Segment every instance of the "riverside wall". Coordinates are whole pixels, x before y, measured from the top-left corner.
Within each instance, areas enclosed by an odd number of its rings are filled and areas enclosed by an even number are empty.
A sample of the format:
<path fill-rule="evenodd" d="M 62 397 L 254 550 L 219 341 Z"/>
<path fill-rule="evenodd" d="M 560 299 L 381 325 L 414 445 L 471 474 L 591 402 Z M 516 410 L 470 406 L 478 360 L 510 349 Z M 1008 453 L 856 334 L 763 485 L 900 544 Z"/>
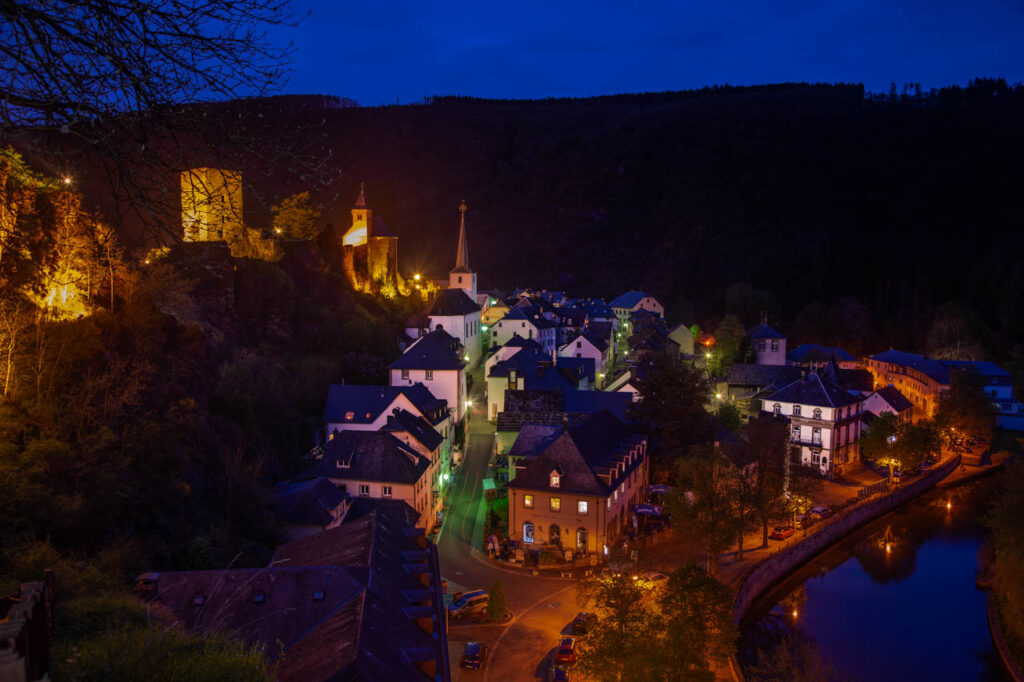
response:
<path fill-rule="evenodd" d="M 733 619 L 737 626 L 755 599 L 805 564 L 809 560 L 856 529 L 928 491 L 958 467 L 961 458 L 957 456 L 914 481 L 905 485 L 895 492 L 879 496 L 840 512 L 827 524 L 820 524 L 817 530 L 800 541 L 757 563 L 741 578 L 734 604 Z"/>

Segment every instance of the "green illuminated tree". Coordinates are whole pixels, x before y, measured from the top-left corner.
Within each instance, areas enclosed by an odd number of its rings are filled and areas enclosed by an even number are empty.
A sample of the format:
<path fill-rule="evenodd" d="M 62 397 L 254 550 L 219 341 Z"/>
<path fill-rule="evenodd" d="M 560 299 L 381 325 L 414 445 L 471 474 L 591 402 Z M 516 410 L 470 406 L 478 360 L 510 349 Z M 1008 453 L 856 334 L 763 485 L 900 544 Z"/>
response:
<path fill-rule="evenodd" d="M 579 644 L 579 667 L 589 678 L 605 682 L 634 681 L 639 682 L 658 678 L 653 673 L 654 658 L 651 654 L 655 648 L 652 644 L 657 636 L 657 622 L 643 586 L 626 574 L 618 573 L 585 581 L 580 585 L 579 600 L 581 605 L 599 615 L 595 628 Z"/>
<path fill-rule="evenodd" d="M 668 499 L 668 508 L 675 522 L 672 531 L 686 541 L 696 543 L 705 550 L 708 573 L 716 573 L 718 555 L 729 548 L 735 540 L 738 530 L 736 509 L 737 505 L 737 471 L 731 460 L 717 447 L 708 446 L 703 453 L 677 460 L 674 471 L 675 491 Z"/>
<path fill-rule="evenodd" d="M 691 564 L 675 570 L 670 576 L 657 599 L 661 640 L 655 648 L 660 675 L 654 679 L 671 680 L 715 680 L 711 665 L 713 661 L 727 658 L 735 652 L 738 634 L 732 620 L 733 595 L 729 589 L 701 568 Z"/>
<path fill-rule="evenodd" d="M 925 421 L 914 423 L 903 421 L 891 413 L 886 412 L 874 420 L 861 440 L 861 451 L 864 459 L 888 466 L 891 481 L 895 467 L 911 468 L 917 466 L 929 456 L 937 454 L 940 446 L 939 434 L 933 422 Z"/>
<path fill-rule="evenodd" d="M 935 421 L 936 426 L 955 448 L 962 446 L 965 441 L 972 440 L 982 442 L 990 442 L 996 419 L 996 413 L 991 397 L 985 394 L 982 381 L 976 373 L 969 369 L 956 369 L 950 371 L 950 388 L 941 394 Z"/>

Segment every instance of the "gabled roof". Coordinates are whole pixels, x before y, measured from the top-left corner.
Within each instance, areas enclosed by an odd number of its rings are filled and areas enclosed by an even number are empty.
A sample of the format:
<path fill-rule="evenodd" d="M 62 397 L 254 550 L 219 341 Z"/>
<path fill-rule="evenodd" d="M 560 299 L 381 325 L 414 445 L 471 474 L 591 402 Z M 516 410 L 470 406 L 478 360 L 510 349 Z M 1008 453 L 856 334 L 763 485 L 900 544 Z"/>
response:
<path fill-rule="evenodd" d="M 558 356 L 556 359 L 556 368 L 561 369 L 569 370 L 575 373 L 580 379 L 587 378 L 592 385 L 596 379 L 596 363 L 594 358 L 586 358 L 566 357 Z"/>
<path fill-rule="evenodd" d="M 875 393 L 887 403 L 897 414 L 913 407 L 913 404 L 895 387 L 890 385 L 878 389 Z"/>
<path fill-rule="evenodd" d="M 458 339 L 452 336 L 442 329 L 437 329 L 422 336 L 409 346 L 401 356 L 389 365 L 387 369 L 419 369 L 442 370 L 458 370 L 463 368 L 466 364 L 460 353 L 461 345 Z"/>
<path fill-rule="evenodd" d="M 417 383 L 410 386 L 397 387 L 332 384 L 329 388 L 322 420 L 327 423 L 339 423 L 368 424 L 376 420 L 384 410 L 390 407 L 399 395 L 403 395 L 423 414 L 429 416 L 445 411 L 446 401 L 435 398 L 428 388 L 421 383 Z M 352 413 L 352 419 L 346 419 L 348 413 Z"/>
<path fill-rule="evenodd" d="M 432 660 L 441 679 L 448 679 L 447 641 L 436 551 L 433 545 L 421 541 L 398 505 L 381 503 L 356 521 L 278 547 L 270 567 L 249 569 L 148 573 L 139 577 L 139 591 L 173 613 L 184 627 L 198 632 L 227 631 L 258 647 L 269 661 L 276 663 L 276 677 L 283 682 L 314 680 L 376 680 L 394 682 L 423 678 L 415 661 Z M 431 634 L 416 624 L 419 617 L 441 624 Z M 431 576 L 431 585 L 426 589 L 415 573 L 423 572 Z"/>
<path fill-rule="evenodd" d="M 786 338 L 784 335 L 766 324 L 760 324 L 747 330 L 747 336 L 752 339 L 782 339 Z"/>
<path fill-rule="evenodd" d="M 317 471 L 318 475 L 333 479 L 362 480 L 386 483 L 413 484 L 421 478 L 430 466 L 430 460 L 389 433 L 369 431 L 347 431 L 339 433 L 326 443 Z"/>
<path fill-rule="evenodd" d="M 808 343 L 796 347 L 788 351 L 787 356 L 787 360 L 794 363 L 801 364 L 813 362 L 826 362 L 834 358 L 839 362 L 856 362 L 857 358 L 841 348 L 837 347 L 828 347 L 818 344 Z"/>
<path fill-rule="evenodd" d="M 633 291 L 629 291 L 615 298 L 609 303 L 609 307 L 614 308 L 623 308 L 632 309 L 637 305 L 645 298 L 651 295 L 642 291 Z"/>
<path fill-rule="evenodd" d="M 276 486 L 273 491 L 273 508 L 278 517 L 284 522 L 294 524 L 324 526 L 334 520 L 333 511 L 344 504 L 349 496 L 323 477 L 318 477 L 306 481 L 283 483 Z"/>
<path fill-rule="evenodd" d="M 563 431 L 557 438 L 548 445 L 542 453 L 526 466 L 524 470 L 517 472 L 515 478 L 506 485 L 510 488 L 533 490 L 552 490 L 566 493 L 599 496 L 607 496 L 608 488 L 594 473 L 583 454 L 567 431 Z M 550 473 L 557 468 L 561 470 L 560 484 L 557 489 L 550 487 Z"/>
<path fill-rule="evenodd" d="M 1011 383 L 1012 377 L 1008 372 L 992 362 L 984 361 L 967 361 L 939 360 L 912 353 L 891 349 L 875 355 L 869 359 L 913 368 L 928 376 L 939 384 L 946 385 L 950 384 L 950 370 L 969 370 L 977 373 L 986 383 L 991 385 Z"/>
<path fill-rule="evenodd" d="M 489 377 L 509 377 L 514 370 L 517 374 L 517 378 L 523 379 L 525 389 L 533 390 L 554 389 L 575 389 L 578 385 L 581 377 L 574 370 L 556 366 L 552 366 L 550 358 L 542 355 L 537 355 L 527 349 L 523 349 L 506 359 L 495 363 L 490 370 Z"/>
<path fill-rule="evenodd" d="M 528 339 L 524 338 L 517 333 L 514 333 L 511 339 L 501 347 L 518 347 L 523 348 L 538 354 L 543 353 L 543 347 L 534 339 Z"/>
<path fill-rule="evenodd" d="M 583 414 L 594 415 L 604 410 L 619 420 L 626 421 L 628 408 L 631 404 L 631 396 L 622 393 L 603 391 L 567 390 L 562 392 L 565 412 L 572 414 Z"/>
<path fill-rule="evenodd" d="M 428 421 L 403 409 L 396 409 L 395 413 L 389 416 L 385 425 L 381 430 L 388 432 L 405 432 L 431 452 L 435 450 L 443 443 L 444 439 L 433 427 Z"/>
<path fill-rule="evenodd" d="M 480 312 L 481 307 L 460 288 L 444 289 L 437 291 L 424 313 L 430 317 L 462 316 Z"/>
<path fill-rule="evenodd" d="M 854 396 L 838 386 L 814 373 L 810 373 L 806 376 L 798 379 L 766 397 L 765 402 L 783 402 L 824 407 L 843 407 L 860 401 L 862 398 Z"/>
<path fill-rule="evenodd" d="M 564 426 L 560 424 L 546 424 L 528 423 L 523 425 L 508 453 L 509 456 L 534 456 L 538 453 L 542 452 L 556 440 L 564 431 Z"/>

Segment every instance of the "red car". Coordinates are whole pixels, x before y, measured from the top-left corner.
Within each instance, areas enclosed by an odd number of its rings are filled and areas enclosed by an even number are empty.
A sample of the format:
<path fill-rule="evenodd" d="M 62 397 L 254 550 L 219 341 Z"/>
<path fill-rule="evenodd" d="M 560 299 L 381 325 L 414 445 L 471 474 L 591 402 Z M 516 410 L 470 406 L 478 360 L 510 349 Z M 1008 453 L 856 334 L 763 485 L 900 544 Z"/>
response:
<path fill-rule="evenodd" d="M 555 653 L 555 659 L 556 663 L 571 665 L 575 664 L 577 659 L 576 646 L 576 638 L 569 636 L 561 639 Z"/>
<path fill-rule="evenodd" d="M 777 526 L 769 537 L 774 540 L 784 540 L 790 537 L 794 534 L 794 528 L 787 526 Z"/>

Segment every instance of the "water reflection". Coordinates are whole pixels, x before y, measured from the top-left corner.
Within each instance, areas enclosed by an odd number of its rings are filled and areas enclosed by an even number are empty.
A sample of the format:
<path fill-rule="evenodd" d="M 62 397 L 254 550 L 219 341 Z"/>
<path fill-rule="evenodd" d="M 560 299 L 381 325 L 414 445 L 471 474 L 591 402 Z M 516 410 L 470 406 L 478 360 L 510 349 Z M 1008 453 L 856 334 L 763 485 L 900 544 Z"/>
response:
<path fill-rule="evenodd" d="M 749 680 L 1004 680 L 1002 671 L 993 655 L 985 614 L 985 595 L 975 588 L 976 559 L 985 535 L 980 523 L 992 484 L 990 480 L 949 491 L 936 491 L 867 526 L 821 556 L 753 605 L 743 626 L 740 656 Z"/>

